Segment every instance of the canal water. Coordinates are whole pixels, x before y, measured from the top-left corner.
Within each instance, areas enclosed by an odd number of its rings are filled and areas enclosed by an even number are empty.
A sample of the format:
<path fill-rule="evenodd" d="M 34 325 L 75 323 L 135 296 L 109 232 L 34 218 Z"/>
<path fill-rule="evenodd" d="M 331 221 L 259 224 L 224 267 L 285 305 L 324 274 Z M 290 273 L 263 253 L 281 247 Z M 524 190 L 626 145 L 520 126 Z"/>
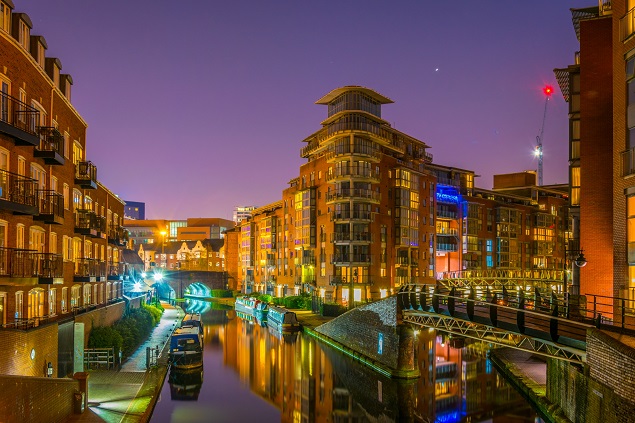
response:
<path fill-rule="evenodd" d="M 421 374 L 418 379 L 407 381 L 386 378 L 310 336 L 299 333 L 283 337 L 254 322 L 238 317 L 233 310 L 213 309 L 210 303 L 191 301 L 188 306 L 190 310 L 201 311 L 204 324 L 204 362 L 202 368 L 185 372 L 170 370 L 150 421 L 154 423 L 237 422 L 277 423 L 332 422 L 439 422 L 541 422 L 526 401 L 496 373 L 487 357 L 487 346 L 481 343 L 468 343 L 460 349 L 457 341 L 438 335 L 432 330 L 421 330 L 417 336 L 419 344 L 418 358 Z"/>

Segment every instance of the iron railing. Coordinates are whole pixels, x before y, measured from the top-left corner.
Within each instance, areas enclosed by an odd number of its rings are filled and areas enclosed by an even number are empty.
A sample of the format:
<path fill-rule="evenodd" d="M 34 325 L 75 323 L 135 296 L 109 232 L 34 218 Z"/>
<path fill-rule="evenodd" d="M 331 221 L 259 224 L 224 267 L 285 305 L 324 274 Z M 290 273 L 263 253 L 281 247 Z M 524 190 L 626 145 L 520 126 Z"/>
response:
<path fill-rule="evenodd" d="M 3 92 L 0 92 L 0 120 L 16 128 L 33 135 L 37 135 L 36 128 L 36 124 L 40 121 L 39 111 L 27 104 Z"/>
<path fill-rule="evenodd" d="M 64 199 L 63 195 L 52 190 L 38 190 L 39 204 L 39 214 L 50 215 L 56 216 L 62 218 L 64 217 Z"/>
<path fill-rule="evenodd" d="M 27 177 L 0 169 L 0 198 L 11 202 L 27 206 L 37 206 L 37 181 Z"/>
<path fill-rule="evenodd" d="M 97 168 L 92 162 L 88 161 L 84 161 L 76 163 L 75 176 L 75 181 L 82 181 L 88 183 L 97 183 Z"/>
<path fill-rule="evenodd" d="M 75 260 L 75 276 L 82 277 L 102 277 L 106 275 L 106 263 L 98 259 L 92 258 L 79 258 Z"/>
<path fill-rule="evenodd" d="M 49 253 L 40 253 L 35 250 L 0 247 L 0 276 L 21 278 L 42 277 L 63 277 L 63 264 L 61 255 Z"/>

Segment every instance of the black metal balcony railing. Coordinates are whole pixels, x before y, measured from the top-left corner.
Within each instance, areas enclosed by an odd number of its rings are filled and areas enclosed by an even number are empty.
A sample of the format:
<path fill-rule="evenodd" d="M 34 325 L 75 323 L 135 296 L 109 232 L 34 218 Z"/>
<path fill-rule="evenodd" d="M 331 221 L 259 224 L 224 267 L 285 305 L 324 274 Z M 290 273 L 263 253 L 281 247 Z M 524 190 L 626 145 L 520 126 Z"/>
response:
<path fill-rule="evenodd" d="M 355 263 L 355 264 L 360 263 L 370 265 L 372 260 L 370 254 L 340 254 L 336 255 L 331 255 L 331 262 L 334 264 L 340 264 L 345 265 Z"/>
<path fill-rule="evenodd" d="M 458 212 L 455 211 L 438 209 L 437 210 L 436 214 L 437 218 L 454 219 L 458 219 Z"/>
<path fill-rule="evenodd" d="M 80 186 L 84 188 L 91 189 L 96 189 L 97 185 L 97 168 L 91 161 L 85 161 L 76 163 L 75 168 L 75 183 Z"/>
<path fill-rule="evenodd" d="M 15 141 L 17 145 L 26 145 L 35 146 L 39 144 L 39 139 L 36 129 L 36 125 L 40 118 L 38 110 L 19 100 L 3 92 L 0 92 L 0 132 L 11 136 Z"/>
<path fill-rule="evenodd" d="M 51 190 L 38 190 L 39 203 L 38 215 L 34 216 L 34 220 L 44 221 L 45 223 L 52 224 L 62 224 L 64 221 L 64 200 L 63 195 Z"/>
<path fill-rule="evenodd" d="M 359 220 L 370 221 L 372 216 L 370 211 L 335 211 L 331 213 L 331 221 L 346 220 Z"/>
<path fill-rule="evenodd" d="M 25 214 L 34 215 L 38 213 L 38 202 L 37 181 L 27 177 L 9 172 L 5 170 L 0 170 L 0 209 L 9 210 L 19 214 Z"/>
<path fill-rule="evenodd" d="M 436 234 L 440 236 L 454 236 L 454 237 L 458 236 L 458 229 L 454 228 L 452 228 L 438 227 L 436 230 Z"/>
<path fill-rule="evenodd" d="M 0 276 L 4 277 L 25 278 L 41 277 L 44 278 L 62 278 L 63 263 L 60 255 L 48 253 L 40 253 L 34 250 L 0 247 Z"/>
<path fill-rule="evenodd" d="M 108 242 L 115 245 L 120 246 L 125 246 L 129 239 L 129 234 L 127 230 L 120 226 L 111 226 L 108 232 Z"/>
<path fill-rule="evenodd" d="M 40 141 L 38 146 L 36 146 L 34 153 L 34 157 L 43 158 L 45 163 L 51 165 L 64 165 L 65 161 L 64 156 L 64 136 L 54 127 L 39 127 L 38 129 L 40 136 Z"/>
<path fill-rule="evenodd" d="M 399 286 L 415 284 L 419 284 L 421 280 L 421 278 L 417 276 L 395 276 L 395 286 Z"/>
<path fill-rule="evenodd" d="M 84 235 L 88 235 L 92 237 L 97 237 L 97 233 L 100 228 L 98 220 L 96 215 L 94 211 L 82 209 L 75 209 L 75 232 Z"/>
<path fill-rule="evenodd" d="M 334 285 L 372 285 L 373 283 L 369 276 L 351 276 L 353 277 L 331 275 L 329 278 L 329 284 L 333 286 Z"/>
<path fill-rule="evenodd" d="M 335 243 L 342 242 L 372 242 L 372 234 L 369 232 L 333 232 L 331 235 L 331 241 Z"/>
<path fill-rule="evenodd" d="M 122 280 L 124 275 L 124 263 L 115 263 L 108 265 L 108 270 L 107 279 L 110 280 Z"/>
<path fill-rule="evenodd" d="M 311 285 L 315 287 L 316 281 L 316 280 L 315 276 L 311 275 L 307 275 L 303 276 L 299 276 L 295 277 L 294 281 L 294 285 L 299 286 L 307 284 L 307 285 Z"/>
<path fill-rule="evenodd" d="M 326 201 L 329 202 L 347 200 L 351 199 L 355 199 L 368 200 L 374 202 L 379 202 L 380 198 L 380 194 L 379 193 L 369 189 L 342 189 L 330 192 L 327 192 Z"/>
<path fill-rule="evenodd" d="M 75 260 L 75 281 L 78 282 L 96 281 L 98 278 L 102 278 L 106 276 L 106 263 L 94 258 L 80 258 Z"/>

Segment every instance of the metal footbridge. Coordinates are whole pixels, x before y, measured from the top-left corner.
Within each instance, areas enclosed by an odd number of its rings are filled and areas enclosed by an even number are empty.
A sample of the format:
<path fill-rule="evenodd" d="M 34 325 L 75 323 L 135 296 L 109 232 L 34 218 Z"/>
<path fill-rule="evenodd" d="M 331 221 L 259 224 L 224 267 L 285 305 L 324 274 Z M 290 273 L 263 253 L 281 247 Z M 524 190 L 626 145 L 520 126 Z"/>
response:
<path fill-rule="evenodd" d="M 527 351 L 537 354 L 574 362 L 582 363 L 586 361 L 586 340 L 587 330 L 593 328 L 627 330 L 635 328 L 628 320 L 633 317 L 630 301 L 619 298 L 592 296 L 573 297 L 565 294 L 523 286 L 516 284 L 516 288 L 510 290 L 505 282 L 491 282 L 483 286 L 466 282 L 462 284 L 439 281 L 433 285 L 404 285 L 397 294 L 403 322 L 418 326 L 430 327 L 452 334 Z M 619 310 L 615 317 L 613 310 Z"/>

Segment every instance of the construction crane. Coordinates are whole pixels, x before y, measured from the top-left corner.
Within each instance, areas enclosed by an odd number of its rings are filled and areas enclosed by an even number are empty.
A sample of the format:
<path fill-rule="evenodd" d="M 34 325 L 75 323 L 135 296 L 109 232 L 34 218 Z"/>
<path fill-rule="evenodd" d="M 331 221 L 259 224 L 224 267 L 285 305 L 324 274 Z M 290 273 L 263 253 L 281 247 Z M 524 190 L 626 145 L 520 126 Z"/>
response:
<path fill-rule="evenodd" d="M 545 102 L 542 123 L 540 133 L 536 138 L 537 143 L 535 149 L 534 154 L 538 159 L 538 186 L 543 186 L 543 146 L 542 146 L 547 109 L 547 105 L 554 91 L 552 86 L 547 85 L 543 88 L 543 92 L 545 95 Z"/>

